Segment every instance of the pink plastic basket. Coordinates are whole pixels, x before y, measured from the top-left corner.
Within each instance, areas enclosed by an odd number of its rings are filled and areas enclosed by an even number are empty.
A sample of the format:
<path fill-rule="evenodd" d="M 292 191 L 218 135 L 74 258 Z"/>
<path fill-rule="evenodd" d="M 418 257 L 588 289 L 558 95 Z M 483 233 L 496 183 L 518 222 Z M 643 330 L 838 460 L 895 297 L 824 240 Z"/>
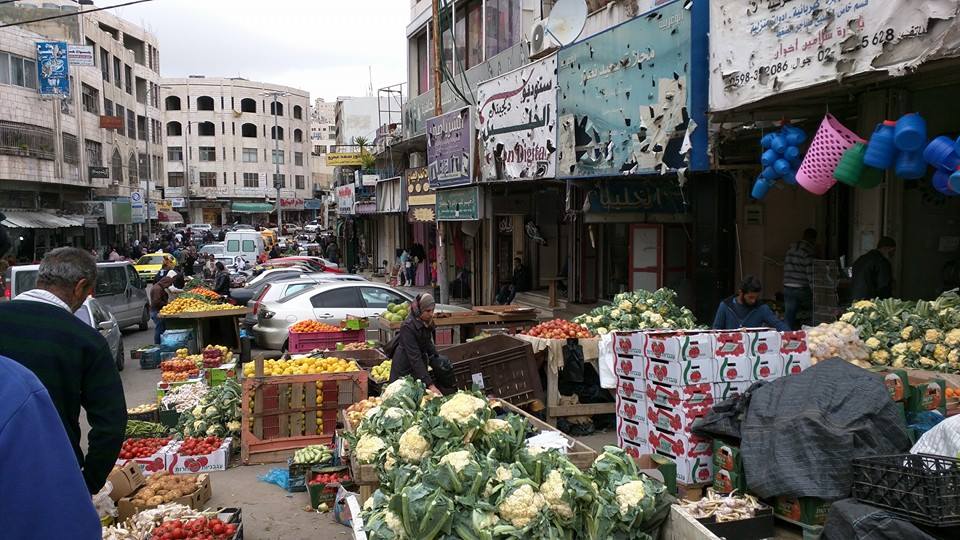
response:
<path fill-rule="evenodd" d="M 817 195 L 822 195 L 836 183 L 833 174 L 844 152 L 856 143 L 865 141 L 841 124 L 835 117 L 828 113 L 824 117 L 796 174 L 796 180 L 806 190 Z"/>

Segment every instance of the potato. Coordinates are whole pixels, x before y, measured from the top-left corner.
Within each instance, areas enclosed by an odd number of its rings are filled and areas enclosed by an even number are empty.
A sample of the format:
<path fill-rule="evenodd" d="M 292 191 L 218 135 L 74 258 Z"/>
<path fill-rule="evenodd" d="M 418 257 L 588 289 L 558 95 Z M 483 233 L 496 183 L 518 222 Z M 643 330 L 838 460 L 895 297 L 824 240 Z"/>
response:
<path fill-rule="evenodd" d="M 148 499 L 154 496 L 156 491 L 150 488 L 144 488 L 137 496 L 146 499 Z"/>
<path fill-rule="evenodd" d="M 147 505 L 150 506 L 157 506 L 161 504 L 163 504 L 164 500 L 163 498 L 158 496 L 155 496 L 147 500 Z"/>

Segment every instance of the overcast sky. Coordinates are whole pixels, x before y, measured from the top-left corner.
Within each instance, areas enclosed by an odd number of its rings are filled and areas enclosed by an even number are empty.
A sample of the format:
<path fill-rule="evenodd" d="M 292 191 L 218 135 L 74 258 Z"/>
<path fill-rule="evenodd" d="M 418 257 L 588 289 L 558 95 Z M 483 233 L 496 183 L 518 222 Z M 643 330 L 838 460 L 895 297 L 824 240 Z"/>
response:
<path fill-rule="evenodd" d="M 281 84 L 309 91 L 312 98 L 323 97 L 329 101 L 338 96 L 365 96 L 369 85 L 368 65 L 372 70 L 373 89 L 406 81 L 405 29 L 410 17 L 410 0 L 155 0 L 147 3 L 111 10 L 117 15 L 147 28 L 159 37 L 161 76 L 180 77 L 191 75 L 224 76 L 240 76 L 251 80 Z M 119 3 L 114 0 L 97 0 L 97 6 Z"/>

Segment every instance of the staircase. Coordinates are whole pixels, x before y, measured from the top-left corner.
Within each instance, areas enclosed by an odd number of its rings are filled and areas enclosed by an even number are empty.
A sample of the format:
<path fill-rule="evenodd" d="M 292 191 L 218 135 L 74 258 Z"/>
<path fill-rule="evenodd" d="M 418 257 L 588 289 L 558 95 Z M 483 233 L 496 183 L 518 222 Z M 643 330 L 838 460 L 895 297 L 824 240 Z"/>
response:
<path fill-rule="evenodd" d="M 536 291 L 517 292 L 512 303 L 524 306 L 536 308 L 538 311 L 538 318 L 543 319 L 552 319 L 556 317 L 558 313 L 566 310 L 568 305 L 567 300 L 558 295 L 557 302 L 557 306 L 552 308 L 549 305 L 549 293 L 545 290 L 540 290 Z"/>

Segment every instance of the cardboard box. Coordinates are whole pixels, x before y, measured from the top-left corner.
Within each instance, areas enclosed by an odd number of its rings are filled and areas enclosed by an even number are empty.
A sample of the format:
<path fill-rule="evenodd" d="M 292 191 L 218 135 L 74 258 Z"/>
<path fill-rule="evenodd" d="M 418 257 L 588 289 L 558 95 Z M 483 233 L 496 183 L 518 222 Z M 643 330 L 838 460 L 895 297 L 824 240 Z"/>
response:
<path fill-rule="evenodd" d="M 713 334 L 704 332 L 648 332 L 646 336 L 645 352 L 647 357 L 677 362 L 689 362 L 713 359 L 713 351 L 715 342 Z"/>
<path fill-rule="evenodd" d="M 691 432 L 691 428 L 695 420 L 707 414 L 713 405 L 703 405 L 694 408 L 678 407 L 667 407 L 648 402 L 646 405 L 646 422 L 649 427 L 655 427 L 676 432 L 682 432 L 689 435 Z"/>
<path fill-rule="evenodd" d="M 911 388 L 908 375 L 905 370 L 894 370 L 884 374 L 884 383 L 888 390 L 893 401 L 900 402 L 908 402 Z"/>
<path fill-rule="evenodd" d="M 933 379 L 926 382 L 922 382 L 918 384 L 911 384 L 909 397 L 906 407 L 906 412 L 938 411 L 945 416 L 946 414 L 946 385 L 944 379 Z"/>
<path fill-rule="evenodd" d="M 621 377 L 619 380 L 616 391 L 616 395 L 622 397 L 630 399 L 639 400 L 645 399 L 645 393 L 644 388 L 645 384 L 645 380 L 641 378 L 633 378 Z"/>
<path fill-rule="evenodd" d="M 714 382 L 726 382 L 749 381 L 752 379 L 752 358 L 748 356 L 741 356 L 737 355 L 717 359 L 716 373 L 714 378 Z"/>
<path fill-rule="evenodd" d="M 788 519 L 809 525 L 822 525 L 825 523 L 831 503 L 814 497 L 794 497 L 782 496 L 775 499 L 774 510 L 775 514 L 785 517 Z"/>
<path fill-rule="evenodd" d="M 646 362 L 646 370 L 645 379 L 676 386 L 714 382 L 716 371 L 713 359 L 703 359 L 687 361 L 671 361 L 659 359 L 648 358 Z"/>
<path fill-rule="evenodd" d="M 716 403 L 718 403 L 735 396 L 747 390 L 753 383 L 753 381 L 738 381 L 734 382 L 714 383 L 713 385 L 714 399 Z"/>
<path fill-rule="evenodd" d="M 676 479 L 678 484 L 694 485 L 697 484 L 707 484 L 712 483 L 713 475 L 713 465 L 710 456 L 699 456 L 695 457 L 681 456 L 676 456 L 668 452 L 658 450 L 654 453 L 672 460 L 676 465 Z"/>
<path fill-rule="evenodd" d="M 617 406 L 616 408 L 618 417 L 623 419 L 638 423 L 645 423 L 645 416 L 646 400 L 633 400 L 624 398 L 617 396 L 616 400 Z"/>
<path fill-rule="evenodd" d="M 645 371 L 646 361 L 645 357 L 625 357 L 617 356 L 615 359 L 615 368 L 617 375 L 634 379 L 642 379 L 646 377 Z"/>
<path fill-rule="evenodd" d="M 169 450 L 167 456 L 167 471 L 172 474 L 190 474 L 214 472 L 226 470 L 229 461 L 232 438 L 228 437 L 222 443 L 218 449 L 211 454 L 192 456 L 182 456 L 177 453 L 183 442 L 178 440 Z"/>
<path fill-rule="evenodd" d="M 619 356 L 636 357 L 645 355 L 646 341 L 646 333 L 639 331 L 634 332 L 617 332 L 614 337 L 614 351 L 615 355 Z"/>
<path fill-rule="evenodd" d="M 738 471 L 732 471 L 724 469 L 717 469 L 714 463 L 713 488 L 719 493 L 727 494 L 736 491 L 740 493 L 746 492 L 747 488 L 746 482 L 742 470 Z"/>
<path fill-rule="evenodd" d="M 780 333 L 780 352 L 782 356 L 808 352 L 806 339 L 806 335 L 804 331 L 790 331 Z"/>
<path fill-rule="evenodd" d="M 648 380 L 644 381 L 646 399 L 648 403 L 654 403 L 659 405 L 675 407 L 680 406 L 696 408 L 702 405 L 711 405 L 715 403 L 712 383 L 706 383 L 676 386 Z"/>
<path fill-rule="evenodd" d="M 652 426 L 648 426 L 647 439 L 653 452 L 669 454 L 673 456 L 698 457 L 712 457 L 712 440 L 685 433 L 662 429 Z"/>
<path fill-rule="evenodd" d="M 746 334 L 740 331 L 733 331 L 729 332 L 716 332 L 714 336 L 714 344 L 713 353 L 718 362 L 725 359 L 736 358 L 744 358 L 748 357 L 748 348 L 749 344 Z"/>
<path fill-rule="evenodd" d="M 182 504 L 194 509 L 202 510 L 206 507 L 206 503 L 212 498 L 212 489 L 209 476 L 205 474 L 199 475 L 199 484 L 197 489 L 192 493 L 173 500 L 172 502 Z M 121 522 L 145 509 L 153 508 L 157 505 L 151 506 L 141 506 L 134 503 L 132 495 L 119 499 L 117 504 L 118 514 L 117 522 Z"/>
<path fill-rule="evenodd" d="M 117 459 L 116 466 L 122 466 L 133 463 L 139 466 L 140 471 L 143 476 L 148 476 L 156 473 L 165 470 L 168 464 L 167 459 L 170 448 L 177 443 L 173 441 L 157 450 L 153 455 L 144 458 L 124 459 Z"/>
<path fill-rule="evenodd" d="M 648 430 L 647 426 L 643 423 L 630 421 L 622 418 L 617 418 L 617 424 L 618 446 L 623 447 L 624 442 L 632 442 L 641 447 L 649 446 L 644 437 Z"/>
<path fill-rule="evenodd" d="M 811 366 L 810 351 L 804 351 L 800 352 L 783 355 L 784 368 L 783 372 L 783 376 L 796 375 L 807 369 Z"/>
<path fill-rule="evenodd" d="M 619 447 L 623 449 L 627 454 L 635 458 L 645 455 L 650 453 L 651 450 L 649 445 L 643 441 L 633 441 L 623 440 L 619 442 Z"/>
<path fill-rule="evenodd" d="M 742 471 L 742 460 L 740 450 L 738 446 L 724 442 L 718 439 L 714 439 L 713 444 L 713 457 L 715 466 L 719 469 L 731 471 Z"/>
<path fill-rule="evenodd" d="M 129 461 L 123 465 L 116 465 L 106 479 L 112 484 L 113 488 L 110 494 L 111 499 L 115 502 L 134 493 L 134 492 L 145 484 L 145 479 L 137 463 Z"/>
<path fill-rule="evenodd" d="M 783 376 L 783 358 L 778 354 L 771 356 L 756 356 L 751 359 L 752 366 L 751 371 L 751 380 L 754 381 L 762 380 L 771 381 Z"/>
<path fill-rule="evenodd" d="M 204 377 L 207 383 L 211 388 L 222 384 L 229 378 L 236 378 L 237 374 L 235 361 L 232 363 L 224 364 L 218 367 L 212 368 L 206 368 L 204 371 Z"/>

